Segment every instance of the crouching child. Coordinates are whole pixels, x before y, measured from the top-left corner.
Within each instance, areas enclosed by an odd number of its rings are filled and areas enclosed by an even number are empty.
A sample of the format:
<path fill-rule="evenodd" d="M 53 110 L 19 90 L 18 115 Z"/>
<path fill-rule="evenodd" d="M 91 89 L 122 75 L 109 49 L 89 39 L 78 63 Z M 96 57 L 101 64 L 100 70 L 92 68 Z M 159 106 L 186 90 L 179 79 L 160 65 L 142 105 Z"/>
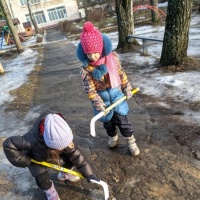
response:
<path fill-rule="evenodd" d="M 48 168 L 44 166 L 31 162 L 31 158 L 39 162 L 45 161 L 60 164 L 60 161 L 63 161 L 63 167 L 71 169 L 71 171 L 74 167 L 90 182 L 92 179 L 98 181 L 100 180 L 95 176 L 91 167 L 87 160 L 76 147 L 73 141 L 73 135 L 72 131 L 61 113 L 56 113 L 47 111 L 40 116 L 36 121 L 30 131 L 22 136 L 13 136 L 6 139 L 3 144 L 4 153 L 12 165 L 23 168 L 27 167 L 34 178 L 35 178 L 37 186 L 43 190 L 46 194 L 47 200 L 60 200 L 59 196 L 55 188 L 54 183 L 50 179 L 48 172 Z M 66 181 L 76 182 L 80 180 L 80 177 L 68 173 L 62 172 L 58 172 L 58 179 L 62 181 L 68 180 Z"/>

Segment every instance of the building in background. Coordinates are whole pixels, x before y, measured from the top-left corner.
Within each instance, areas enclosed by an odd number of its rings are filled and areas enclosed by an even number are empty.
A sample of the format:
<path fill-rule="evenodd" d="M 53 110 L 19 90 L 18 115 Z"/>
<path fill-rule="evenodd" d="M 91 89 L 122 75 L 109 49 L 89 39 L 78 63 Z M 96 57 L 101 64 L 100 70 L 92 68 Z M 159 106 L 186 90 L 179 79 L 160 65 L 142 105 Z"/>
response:
<path fill-rule="evenodd" d="M 30 5 L 33 16 L 35 19 L 37 23 L 39 28 L 45 28 L 52 27 L 57 25 L 59 21 L 68 20 L 72 20 L 79 19 L 80 17 L 77 1 L 78 0 L 30 0 Z M 23 25 L 24 22 L 29 22 L 30 18 L 28 9 L 27 4 L 27 0 L 6 0 L 12 18 L 17 18 L 20 22 L 19 27 L 20 25 L 20 30 L 22 30 L 22 32 L 25 32 Z"/>

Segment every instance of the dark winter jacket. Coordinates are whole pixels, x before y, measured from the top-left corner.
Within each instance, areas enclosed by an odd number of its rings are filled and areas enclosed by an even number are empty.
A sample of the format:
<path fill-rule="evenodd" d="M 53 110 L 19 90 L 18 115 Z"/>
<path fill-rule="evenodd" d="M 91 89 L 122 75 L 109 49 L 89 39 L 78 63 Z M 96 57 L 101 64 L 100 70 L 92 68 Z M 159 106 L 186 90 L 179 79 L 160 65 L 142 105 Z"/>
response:
<path fill-rule="evenodd" d="M 42 119 L 44 119 L 47 114 L 52 113 L 57 113 L 55 112 L 47 111 L 38 117 L 31 130 L 27 133 L 22 136 L 13 136 L 8 138 L 4 141 L 3 146 L 4 151 L 7 158 L 11 163 L 12 164 L 17 167 L 26 167 L 30 166 L 31 162 L 31 158 L 40 162 L 43 161 L 48 161 L 48 151 L 49 147 L 46 145 L 43 137 L 39 132 L 39 125 Z M 74 148 L 66 148 L 66 149 L 63 154 L 62 152 L 61 158 L 65 158 L 66 157 L 67 158 L 62 160 L 68 160 L 80 171 L 82 175 L 86 178 L 93 174 L 93 172 L 89 164 L 86 159 L 74 145 Z"/>
<path fill-rule="evenodd" d="M 110 39 L 104 34 L 102 34 L 103 40 L 103 51 L 102 56 L 106 56 L 112 52 L 116 61 L 118 72 L 122 84 L 115 88 L 111 88 L 111 85 L 106 65 L 103 64 L 97 67 L 90 65 L 89 62 L 90 62 L 83 50 L 80 42 L 78 45 L 76 54 L 79 59 L 83 65 L 80 70 L 80 71 L 84 86 L 84 88 L 94 108 L 94 115 L 98 114 L 102 107 L 108 107 L 117 101 L 125 95 L 132 90 L 132 87 L 125 72 L 122 67 L 119 59 L 117 53 L 112 51 L 112 45 Z M 121 115 L 127 115 L 129 110 L 128 106 L 127 101 L 124 101 L 118 105 L 105 116 L 99 119 L 99 121 L 104 122 L 109 121 L 112 117 L 114 111 Z"/>

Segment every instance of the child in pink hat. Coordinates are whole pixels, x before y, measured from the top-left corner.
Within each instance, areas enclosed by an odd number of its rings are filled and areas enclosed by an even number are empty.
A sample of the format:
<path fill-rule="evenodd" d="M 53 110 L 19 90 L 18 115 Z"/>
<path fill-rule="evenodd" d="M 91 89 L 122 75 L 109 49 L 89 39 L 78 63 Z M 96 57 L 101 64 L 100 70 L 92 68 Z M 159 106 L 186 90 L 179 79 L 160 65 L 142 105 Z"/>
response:
<path fill-rule="evenodd" d="M 83 177 L 87 178 L 88 182 L 92 180 L 100 181 L 93 173 L 92 169 L 86 158 L 82 155 L 73 142 L 73 135 L 72 131 L 61 113 L 58 113 L 50 111 L 46 111 L 46 112 L 39 116 L 35 123 L 30 131 L 22 136 L 13 136 L 8 138 L 4 141 L 3 146 L 4 152 L 6 156 L 10 163 L 17 167 L 27 167 L 32 175 L 35 179 L 38 186 L 40 188 L 45 192 L 48 200 L 60 200 L 59 196 L 55 188 L 54 183 L 50 179 L 48 172 L 48 168 L 44 166 L 31 162 L 31 158 L 39 162 L 45 161 L 49 162 L 53 161 L 59 164 L 60 159 L 64 164 L 61 166 L 72 169 L 75 167 L 79 170 Z M 59 180 L 63 181 L 68 180 L 66 181 L 76 182 L 80 180 L 80 177 L 67 173 L 63 172 L 59 172 L 58 177 Z"/>
<path fill-rule="evenodd" d="M 91 102 L 94 109 L 94 113 L 95 115 L 104 110 L 111 105 L 121 98 L 126 95 L 129 100 L 132 96 L 132 87 L 125 72 L 122 67 L 120 61 L 116 52 L 112 52 L 112 44 L 110 40 L 106 35 L 101 33 L 92 23 L 88 21 L 84 24 L 82 32 L 80 36 L 80 42 L 78 45 L 76 53 L 78 58 L 81 62 L 83 66 L 81 67 L 80 71 L 86 93 Z M 117 106 L 112 109 L 107 115 L 99 119 L 99 121 L 103 122 L 103 125 L 109 137 L 108 144 L 109 148 L 116 147 L 118 139 L 117 127 L 119 128 L 120 132 L 127 142 L 131 155 L 136 156 L 140 154 L 140 151 L 135 141 L 134 132 L 131 125 L 128 120 L 127 115 L 129 110 L 128 105 L 126 100 L 125 100 Z"/>

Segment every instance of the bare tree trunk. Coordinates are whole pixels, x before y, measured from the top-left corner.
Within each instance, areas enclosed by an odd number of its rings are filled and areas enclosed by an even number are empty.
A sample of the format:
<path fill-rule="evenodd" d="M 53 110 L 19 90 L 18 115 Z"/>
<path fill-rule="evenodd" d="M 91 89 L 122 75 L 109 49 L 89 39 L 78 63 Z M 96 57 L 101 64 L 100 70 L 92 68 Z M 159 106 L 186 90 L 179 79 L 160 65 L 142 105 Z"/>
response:
<path fill-rule="evenodd" d="M 9 4 L 10 12 L 11 18 L 14 18 L 14 15 L 11 2 L 12 1 L 8 0 Z"/>
<path fill-rule="evenodd" d="M 156 23 L 157 21 L 158 23 L 158 17 L 154 10 L 151 10 L 152 20 L 152 22 Z M 158 8 L 158 0 L 150 0 L 151 7 L 152 6 L 153 6 L 157 8 Z"/>
<path fill-rule="evenodd" d="M 0 20 L 2 20 L 4 16 L 1 6 L 1 2 L 0 4 Z"/>
<path fill-rule="evenodd" d="M 17 31 L 14 25 L 9 11 L 6 3 L 5 0 L 0 0 L 0 5 L 4 14 L 5 17 L 10 30 L 14 41 L 17 49 L 18 53 L 22 52 L 24 49 L 19 38 Z"/>
<path fill-rule="evenodd" d="M 86 22 L 88 19 L 88 9 L 87 8 L 89 7 L 89 3 L 88 0 L 83 0 L 83 5 L 85 12 L 85 16 Z"/>
<path fill-rule="evenodd" d="M 118 40 L 118 44 L 117 49 L 121 49 L 123 53 L 124 52 L 125 52 L 132 47 L 132 44 L 128 43 L 127 39 L 126 41 L 126 36 L 129 35 L 134 35 L 134 24 L 133 7 L 132 0 L 122 0 L 124 1 L 119 0 L 115 0 L 116 10 L 118 27 L 118 31 L 119 35 Z"/>
<path fill-rule="evenodd" d="M 165 29 L 163 45 L 160 63 L 164 66 L 172 65 L 176 65 L 180 63 L 183 59 L 187 57 L 188 42 L 189 36 L 189 29 L 191 17 L 192 5 L 193 0 L 168 0 L 168 5 L 166 21 L 166 25 Z"/>
<path fill-rule="evenodd" d="M 30 6 L 30 0 L 27 0 L 27 5 L 29 12 L 30 18 L 35 30 L 35 33 L 38 34 L 39 33 L 39 29 L 35 20 L 33 17 L 32 12 Z"/>

